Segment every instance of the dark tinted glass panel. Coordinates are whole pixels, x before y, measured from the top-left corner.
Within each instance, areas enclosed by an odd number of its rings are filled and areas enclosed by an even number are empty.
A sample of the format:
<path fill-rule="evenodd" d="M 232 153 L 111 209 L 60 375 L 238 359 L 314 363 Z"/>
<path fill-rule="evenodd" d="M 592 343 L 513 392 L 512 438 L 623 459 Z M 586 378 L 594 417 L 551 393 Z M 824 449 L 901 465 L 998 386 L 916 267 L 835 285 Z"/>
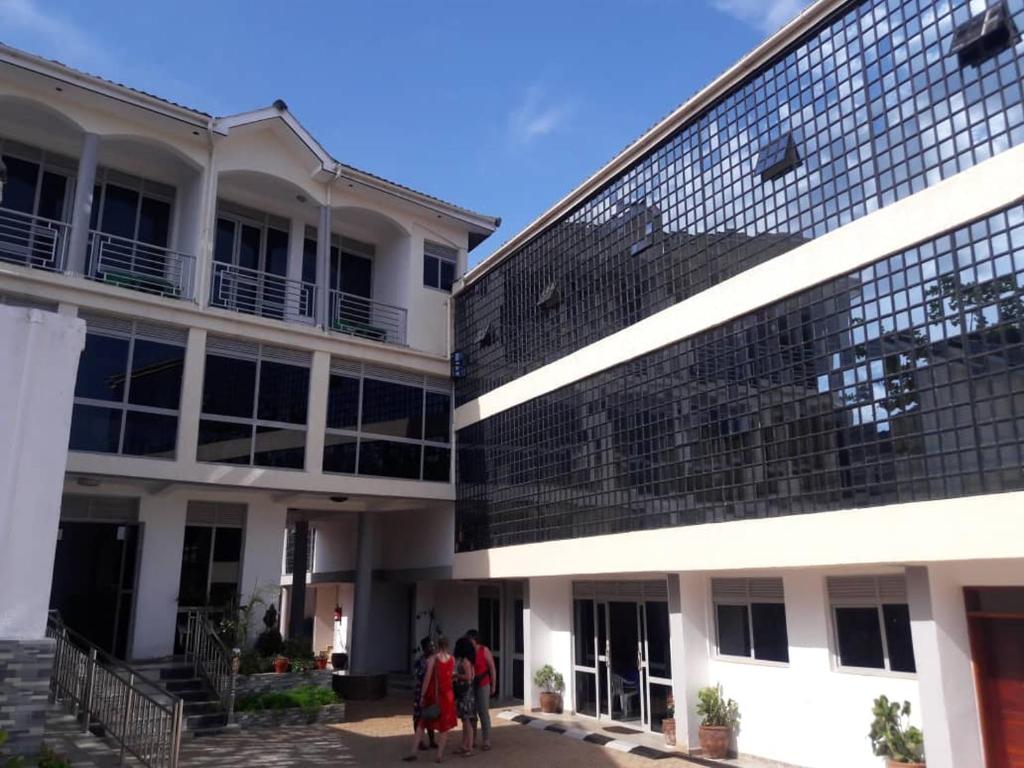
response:
<path fill-rule="evenodd" d="M 449 442 L 451 423 L 451 395 L 427 391 L 425 395 L 426 399 L 425 430 L 424 439 L 441 442 Z"/>
<path fill-rule="evenodd" d="M 175 454 L 178 420 L 177 416 L 128 411 L 126 417 L 123 450 L 123 454 L 145 456 L 156 458 L 174 458 Z"/>
<path fill-rule="evenodd" d="M 573 635 L 575 651 L 575 664 L 581 666 L 594 667 L 596 663 L 595 644 L 595 612 L 593 600 L 577 599 L 574 602 L 574 612 Z"/>
<path fill-rule="evenodd" d="M 255 394 L 256 362 L 251 360 L 243 360 L 207 354 L 205 364 L 202 413 L 250 418 L 253 414 L 253 405 Z"/>
<path fill-rule="evenodd" d="M 214 257 L 215 261 L 225 263 L 231 263 L 233 260 L 233 251 L 236 225 L 233 221 L 225 219 L 218 218 L 216 225 L 214 252 Z"/>
<path fill-rule="evenodd" d="M 143 196 L 141 204 L 138 235 L 137 239 L 142 242 L 163 247 L 168 246 L 171 211 L 171 207 L 168 202 Z"/>
<path fill-rule="evenodd" d="M 440 272 L 439 287 L 443 290 L 451 292 L 455 274 L 455 264 L 449 261 L 440 260 Z"/>
<path fill-rule="evenodd" d="M 242 224 L 241 229 L 241 234 L 238 258 L 238 265 L 247 269 L 260 270 L 260 261 L 262 234 L 258 227 Z"/>
<path fill-rule="evenodd" d="M 121 402 L 124 396 L 124 389 L 129 347 L 129 340 L 116 338 L 87 333 L 86 344 L 80 359 L 75 390 L 75 397 Z"/>
<path fill-rule="evenodd" d="M 302 281 L 313 284 L 317 283 L 317 244 L 316 240 L 305 238 L 303 247 Z"/>
<path fill-rule="evenodd" d="M 359 443 L 359 474 L 412 479 L 418 479 L 420 475 L 421 446 L 387 441 L 364 440 Z"/>
<path fill-rule="evenodd" d="M 295 469 L 300 469 L 304 468 L 306 432 L 302 430 L 292 430 L 258 426 L 256 430 L 256 443 L 254 447 L 254 464 L 260 466 Z"/>
<path fill-rule="evenodd" d="M 750 607 L 751 611 L 754 648 L 754 657 L 761 660 L 784 662 L 789 662 L 788 647 L 788 635 L 787 631 L 785 605 L 780 603 L 753 603 Z"/>
<path fill-rule="evenodd" d="M 197 455 L 198 461 L 239 464 L 249 464 L 252 438 L 252 425 L 242 424 L 200 419 Z"/>
<path fill-rule="evenodd" d="M 671 660 L 668 604 L 663 602 L 649 602 L 645 604 L 647 627 L 648 661 L 651 675 L 664 678 L 671 677 Z"/>
<path fill-rule="evenodd" d="M 450 482 L 450 470 L 451 454 L 450 449 L 430 446 L 424 446 L 423 471 L 423 479 L 427 481 Z"/>
<path fill-rule="evenodd" d="M 344 436 L 332 434 L 326 434 L 325 441 L 323 463 L 323 472 L 329 472 L 354 474 L 356 470 L 356 454 L 357 438 L 353 436 Z"/>
<path fill-rule="evenodd" d="M 418 439 L 422 436 L 423 388 L 365 378 L 363 384 L 362 431 L 385 435 Z"/>
<path fill-rule="evenodd" d="M 514 699 L 523 700 L 524 696 L 525 676 L 525 665 L 523 659 L 513 659 L 512 664 L 512 673 L 513 677 L 512 684 L 512 695 Z"/>
<path fill-rule="evenodd" d="M 132 369 L 129 393 L 129 402 L 133 404 L 164 408 L 176 410 L 179 406 L 185 351 L 183 347 L 144 340 L 135 339 L 132 357 Z"/>
<path fill-rule="evenodd" d="M 277 229 L 269 228 L 267 232 L 267 250 L 265 271 L 276 275 L 283 276 L 287 275 L 288 247 L 288 233 Z"/>
<path fill-rule="evenodd" d="M 67 178 L 62 175 L 48 172 L 44 172 L 40 192 L 38 208 L 38 216 L 58 221 L 63 219 L 65 201 L 67 189 Z"/>
<path fill-rule="evenodd" d="M 307 416 L 309 377 L 309 368 L 262 360 L 260 368 L 259 399 L 258 417 L 263 420 L 300 424 L 305 424 Z"/>
<path fill-rule="evenodd" d="M 456 393 L 460 404 L 820 235 L 917 192 L 1024 141 L 1022 46 L 1018 45 L 975 68 L 962 69 L 948 52 L 953 29 L 972 14 L 969 0 L 937 4 L 870 0 L 851 4 L 723 96 L 467 287 L 455 303 L 455 349 L 476 353 Z M 759 150 L 782 131 L 789 131 L 800 151 L 801 166 L 768 183 L 752 173 Z M 565 288 L 561 305 L 548 311 L 536 306 L 539 295 L 551 280 Z M 483 349 L 471 348 L 473 338 L 490 321 L 499 329 L 495 342 Z M 1024 2 L 1009 0 L 1019 28 L 1024 17 Z M 633 257 L 630 246 L 645 239 L 651 244 Z"/>
<path fill-rule="evenodd" d="M 69 450 L 91 451 L 113 453 L 118 453 L 122 414 L 120 410 L 77 404 L 73 408 L 69 445 Z"/>
<path fill-rule="evenodd" d="M 884 668 L 884 662 L 881 633 L 878 616 L 878 609 L 874 607 L 856 608 L 839 607 L 835 609 L 836 625 L 840 662 L 843 666 L 871 668 Z"/>
<path fill-rule="evenodd" d="M 104 190 L 103 206 L 101 224 L 101 232 L 129 239 L 135 239 L 138 212 L 139 196 L 138 192 L 111 184 L 107 184 Z"/>
<path fill-rule="evenodd" d="M 210 527 L 186 526 L 183 545 L 178 601 L 179 607 L 206 605 L 211 549 L 214 529 Z"/>
<path fill-rule="evenodd" d="M 579 714 L 596 717 L 597 713 L 597 687 L 595 674 L 590 672 L 575 672 L 575 709 Z"/>
<path fill-rule="evenodd" d="M 425 286 L 436 288 L 439 286 L 439 261 L 437 258 L 424 254 L 424 274 L 423 281 Z"/>
<path fill-rule="evenodd" d="M 524 653 L 524 619 L 523 615 L 524 607 L 524 602 L 521 598 L 514 601 L 514 645 L 513 649 L 514 653 L 520 654 Z"/>
<path fill-rule="evenodd" d="M 457 541 L 463 550 L 638 530 L 913 502 L 1024 489 L 1021 454 L 1024 449 L 1024 356 L 1020 320 L 1024 315 L 1024 207 L 1017 205 L 892 255 L 500 413 L 459 431 Z"/>
<path fill-rule="evenodd" d="M 894 671 L 914 673 L 916 668 L 912 639 L 908 604 L 887 604 L 882 607 L 890 669 Z"/>
<path fill-rule="evenodd" d="M 213 562 L 236 563 L 241 561 L 242 543 L 242 529 L 238 528 L 218 527 L 215 534 L 213 553 Z"/>
<path fill-rule="evenodd" d="M 3 190 L 2 207 L 23 213 L 30 214 L 34 213 L 36 186 L 38 182 L 39 168 L 38 164 L 10 156 L 5 154 L 2 159 L 7 169 L 7 181 Z"/>
<path fill-rule="evenodd" d="M 750 657 L 750 632 L 748 610 L 747 605 L 716 605 L 719 654 L 724 655 L 741 656 Z"/>
<path fill-rule="evenodd" d="M 346 293 L 368 298 L 372 296 L 372 260 L 367 258 L 347 253 L 342 253 L 341 262 L 341 290 Z"/>
<path fill-rule="evenodd" d="M 355 430 L 358 425 L 359 397 L 359 380 L 354 378 L 336 375 L 331 375 L 329 383 L 327 415 L 326 423 L 328 428 L 347 429 Z"/>

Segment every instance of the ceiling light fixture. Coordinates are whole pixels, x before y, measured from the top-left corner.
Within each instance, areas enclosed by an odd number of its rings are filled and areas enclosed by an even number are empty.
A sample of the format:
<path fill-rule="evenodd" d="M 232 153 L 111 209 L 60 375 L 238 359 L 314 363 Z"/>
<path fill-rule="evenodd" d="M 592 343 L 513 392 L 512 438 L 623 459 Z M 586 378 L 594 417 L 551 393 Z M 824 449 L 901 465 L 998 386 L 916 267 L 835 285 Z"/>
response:
<path fill-rule="evenodd" d="M 348 496 L 329 496 L 330 501 L 337 503 L 342 503 L 348 500 Z"/>

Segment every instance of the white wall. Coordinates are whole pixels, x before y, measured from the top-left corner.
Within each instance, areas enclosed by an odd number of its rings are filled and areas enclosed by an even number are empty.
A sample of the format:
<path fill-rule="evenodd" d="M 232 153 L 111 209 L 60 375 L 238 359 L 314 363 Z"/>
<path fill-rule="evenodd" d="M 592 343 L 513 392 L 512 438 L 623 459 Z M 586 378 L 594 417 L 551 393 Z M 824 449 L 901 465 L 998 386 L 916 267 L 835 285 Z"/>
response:
<path fill-rule="evenodd" d="M 377 569 L 401 569 L 451 566 L 454 558 L 454 504 L 445 504 L 442 508 L 384 513 L 376 530 L 375 543 L 376 549 L 374 562 Z"/>
<path fill-rule="evenodd" d="M 178 602 L 183 543 L 188 500 L 180 496 L 141 496 L 139 503 L 139 518 L 141 525 L 141 545 L 134 617 L 134 633 L 129 656 L 135 659 L 148 659 L 162 657 L 172 653 Z"/>
<path fill-rule="evenodd" d="M 477 626 L 478 620 L 478 589 L 476 584 L 463 582 L 441 581 L 432 583 L 432 592 L 433 602 L 429 607 L 433 608 L 436 621 L 452 644 L 468 630 Z M 426 634 L 428 619 L 424 617 L 417 624 L 417 641 Z"/>
<path fill-rule="evenodd" d="M 356 565 L 358 530 L 358 518 L 354 515 L 347 515 L 331 520 L 318 520 L 310 525 L 316 530 L 315 539 L 313 573 L 322 573 L 355 569 Z"/>
<path fill-rule="evenodd" d="M 0 491 L 0 583 L 6 586 L 0 593 L 0 639 L 38 639 L 44 635 L 52 577 L 73 396 L 79 356 L 84 345 L 85 325 L 75 318 L 39 310 L 0 306 Z"/>
<path fill-rule="evenodd" d="M 530 578 L 524 616 L 525 652 L 524 657 L 526 677 L 525 702 L 526 707 L 538 707 L 540 690 L 533 685 L 532 678 L 535 671 L 548 663 L 564 677 L 566 687 L 563 696 L 563 708 L 566 713 L 574 710 L 574 689 L 572 667 L 572 579 L 565 577 Z"/>
<path fill-rule="evenodd" d="M 287 509 L 282 505 L 275 504 L 270 495 L 253 497 L 249 502 L 246 517 L 240 591 L 242 601 L 246 602 L 255 594 L 272 603 L 276 602 L 280 587 L 282 550 L 284 544 L 283 533 L 285 526 Z M 252 617 L 251 631 L 254 638 L 262 627 L 262 611 L 257 610 Z"/>
<path fill-rule="evenodd" d="M 410 584 L 377 581 L 373 585 L 373 600 L 370 616 L 370 634 L 371 644 L 366 659 L 362 664 L 366 671 L 377 672 L 403 671 L 407 669 L 411 649 L 417 640 L 409 637 L 409 624 L 411 616 Z"/>

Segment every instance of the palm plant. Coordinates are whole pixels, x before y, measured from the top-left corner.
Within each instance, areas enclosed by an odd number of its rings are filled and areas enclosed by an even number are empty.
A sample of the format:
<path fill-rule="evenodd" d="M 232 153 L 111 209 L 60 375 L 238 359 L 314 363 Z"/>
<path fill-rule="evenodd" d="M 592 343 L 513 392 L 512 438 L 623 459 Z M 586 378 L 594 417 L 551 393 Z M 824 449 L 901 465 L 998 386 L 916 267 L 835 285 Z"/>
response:
<path fill-rule="evenodd" d="M 905 700 L 902 705 L 896 702 L 891 702 L 883 695 L 874 700 L 872 712 L 874 717 L 869 734 L 875 756 L 889 757 L 893 762 L 912 763 L 924 763 L 924 743 L 922 730 L 909 724 L 911 705 Z"/>

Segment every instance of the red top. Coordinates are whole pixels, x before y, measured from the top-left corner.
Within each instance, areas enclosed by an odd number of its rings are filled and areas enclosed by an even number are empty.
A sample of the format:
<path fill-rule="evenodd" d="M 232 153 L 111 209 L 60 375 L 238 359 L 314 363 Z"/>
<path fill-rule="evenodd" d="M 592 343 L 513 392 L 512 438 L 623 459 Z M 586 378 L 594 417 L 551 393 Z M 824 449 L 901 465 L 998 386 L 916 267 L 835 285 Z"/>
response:
<path fill-rule="evenodd" d="M 476 685 L 479 687 L 490 686 L 492 682 L 489 671 L 489 666 L 487 662 L 487 647 L 479 643 L 477 650 L 475 661 L 475 667 Z"/>
<path fill-rule="evenodd" d="M 429 682 L 425 682 L 425 708 L 437 701 L 440 705 L 440 717 L 435 720 L 428 720 L 424 722 L 425 728 L 441 732 L 449 731 L 457 725 L 457 714 L 452 680 L 454 669 L 454 658 L 450 656 L 446 661 L 441 661 L 439 657 L 435 657 L 433 673 Z"/>

